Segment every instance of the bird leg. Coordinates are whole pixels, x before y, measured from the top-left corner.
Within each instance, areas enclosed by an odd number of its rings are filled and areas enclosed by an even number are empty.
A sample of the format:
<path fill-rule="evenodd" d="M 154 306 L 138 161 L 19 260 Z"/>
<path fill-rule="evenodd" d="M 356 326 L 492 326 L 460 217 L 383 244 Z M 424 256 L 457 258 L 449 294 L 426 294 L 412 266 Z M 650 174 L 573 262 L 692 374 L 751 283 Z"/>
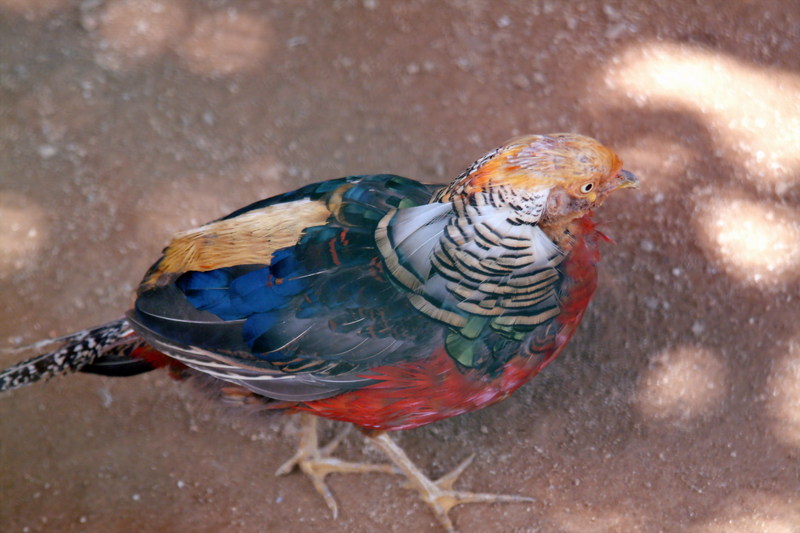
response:
<path fill-rule="evenodd" d="M 451 472 L 434 481 L 427 477 L 408 457 L 399 445 L 394 442 L 385 432 L 367 436 L 408 479 L 410 488 L 415 489 L 432 510 L 440 523 L 449 532 L 455 532 L 454 526 L 448 515 L 449 510 L 458 505 L 469 503 L 520 502 L 535 502 L 534 498 L 516 495 L 503 495 L 484 493 L 476 493 L 456 490 L 452 487 L 458 478 L 473 460 L 474 455 L 470 456 Z"/>
<path fill-rule="evenodd" d="M 331 473 L 400 473 L 394 466 L 387 464 L 378 464 L 360 463 L 344 461 L 331 456 L 351 428 L 349 424 L 328 443 L 320 448 L 317 430 L 317 417 L 306 413 L 301 413 L 301 423 L 298 451 L 276 471 L 276 475 L 287 475 L 297 467 L 310 478 L 318 493 L 322 496 L 332 513 L 335 519 L 338 514 L 337 503 L 325 481 L 326 476 Z"/>

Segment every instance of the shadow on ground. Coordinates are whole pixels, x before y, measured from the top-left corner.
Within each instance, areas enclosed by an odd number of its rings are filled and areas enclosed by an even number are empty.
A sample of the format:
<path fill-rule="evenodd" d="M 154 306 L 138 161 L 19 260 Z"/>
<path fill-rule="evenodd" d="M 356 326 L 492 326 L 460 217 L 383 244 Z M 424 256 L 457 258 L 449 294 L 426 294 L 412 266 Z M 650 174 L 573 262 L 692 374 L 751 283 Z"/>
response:
<path fill-rule="evenodd" d="M 0 0 L 0 337 L 8 346 L 68 332 L 116 317 L 130 305 L 132 290 L 171 233 L 220 216 L 252 201 L 313 181 L 355 173 L 390 172 L 444 183 L 487 150 L 522 132 L 580 131 L 613 146 L 644 183 L 640 193 L 612 199 L 602 210 L 603 227 L 618 243 L 606 247 L 600 289 L 575 341 L 548 370 L 502 405 L 396 436 L 412 457 L 432 474 L 443 474 L 473 452 L 479 457 L 460 483 L 465 488 L 532 495 L 536 504 L 471 506 L 452 513 L 460 531 L 603 531 L 784 532 L 800 524 L 800 335 L 797 306 L 800 257 L 800 137 L 800 9 L 785 2 L 578 2 L 388 1 L 280 2 L 157 0 Z M 375 475 L 331 480 L 342 511 L 335 522 L 309 483 L 299 475 L 276 479 L 272 473 L 292 453 L 286 418 L 254 419 L 225 412 L 164 375 L 154 374 L 119 381 L 82 375 L 0 397 L 0 515 L 6 531 L 436 531 L 434 519 L 394 477 Z M 381 460 L 357 435 L 349 436 L 343 455 Z"/>

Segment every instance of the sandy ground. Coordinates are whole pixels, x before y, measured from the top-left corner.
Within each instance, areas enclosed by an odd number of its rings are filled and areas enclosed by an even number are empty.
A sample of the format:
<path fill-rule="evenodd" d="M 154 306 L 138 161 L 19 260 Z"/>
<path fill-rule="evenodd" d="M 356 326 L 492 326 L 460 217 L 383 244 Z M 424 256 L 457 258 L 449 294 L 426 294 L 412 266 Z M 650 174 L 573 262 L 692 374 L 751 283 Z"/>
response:
<path fill-rule="evenodd" d="M 171 233 L 214 218 L 244 204 L 315 180 L 385 170 L 429 181 L 446 182 L 483 153 L 520 132 L 579 131 L 612 145 L 644 183 L 641 192 L 616 195 L 599 214 L 616 245 L 606 245 L 600 288 L 578 335 L 558 361 L 504 404 L 395 436 L 422 468 L 438 476 L 474 452 L 478 458 L 459 483 L 460 488 L 531 495 L 537 503 L 458 507 L 451 515 L 461 532 L 584 532 L 591 531 L 800 532 L 800 245 L 800 3 L 787 1 L 435 1 L 0 0 L 0 339 L 7 347 L 69 332 L 114 318 L 130 306 L 132 290 Z M 439 530 L 431 514 L 394 476 L 334 476 L 329 480 L 342 509 L 335 522 L 303 475 L 274 478 L 273 471 L 292 453 L 291 419 L 253 418 L 227 413 L 161 372 L 123 380 L 78 375 L 0 397 L 0 528 L 4 531 L 240 531 L 345 532 Z M 344 457 L 380 461 L 380 455 L 353 432 L 340 452 Z"/>

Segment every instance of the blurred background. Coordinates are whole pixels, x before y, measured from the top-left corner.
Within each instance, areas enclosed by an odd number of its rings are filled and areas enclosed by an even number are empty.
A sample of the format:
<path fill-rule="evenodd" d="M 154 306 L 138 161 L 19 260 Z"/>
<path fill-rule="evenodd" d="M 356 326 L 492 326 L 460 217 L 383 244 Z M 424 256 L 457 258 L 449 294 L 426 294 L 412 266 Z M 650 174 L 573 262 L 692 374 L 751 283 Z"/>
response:
<path fill-rule="evenodd" d="M 597 215 L 616 244 L 605 245 L 599 290 L 579 333 L 565 353 L 540 376 L 499 406 L 394 436 L 426 472 L 440 476 L 473 452 L 478 458 L 458 483 L 461 489 L 533 495 L 537 503 L 457 507 L 452 516 L 460 531 L 579 532 L 596 531 L 791 532 L 800 524 L 800 74 L 800 3 L 793 1 L 336 0 L 332 1 L 172 0 L 0 0 L 0 346 L 11 347 L 115 319 L 131 305 L 133 290 L 172 233 L 214 219 L 253 201 L 315 181 L 351 174 L 389 172 L 431 182 L 447 182 L 482 154 L 518 134 L 572 131 L 594 136 L 615 149 L 643 184 L 639 192 L 615 195 Z M 123 380 L 81 375 L 6 394 L 0 400 L 0 522 L 4 531 L 296 531 L 301 532 L 438 531 L 434 517 L 395 476 L 331 476 L 330 483 L 341 507 L 335 522 L 308 480 L 298 474 L 278 479 L 272 473 L 293 451 L 291 417 L 243 417 L 224 411 L 160 372 Z M 341 451 L 343 457 L 381 461 L 354 431 Z M 16 358 L 3 353 L 2 367 Z"/>

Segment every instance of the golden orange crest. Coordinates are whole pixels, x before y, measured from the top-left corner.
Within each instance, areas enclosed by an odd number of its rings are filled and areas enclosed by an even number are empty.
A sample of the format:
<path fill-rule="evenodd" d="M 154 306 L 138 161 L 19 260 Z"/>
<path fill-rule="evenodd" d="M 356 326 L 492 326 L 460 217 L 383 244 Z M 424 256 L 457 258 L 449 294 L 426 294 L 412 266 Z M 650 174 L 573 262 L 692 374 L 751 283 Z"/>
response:
<path fill-rule="evenodd" d="M 599 181 L 616 175 L 622 167 L 622 162 L 614 152 L 590 137 L 569 133 L 529 135 L 513 139 L 497 150 L 481 158 L 439 196 L 438 201 L 447 201 L 452 194 L 471 194 L 502 186 L 533 192 L 549 189 L 555 186 L 570 188 L 590 180 Z"/>

